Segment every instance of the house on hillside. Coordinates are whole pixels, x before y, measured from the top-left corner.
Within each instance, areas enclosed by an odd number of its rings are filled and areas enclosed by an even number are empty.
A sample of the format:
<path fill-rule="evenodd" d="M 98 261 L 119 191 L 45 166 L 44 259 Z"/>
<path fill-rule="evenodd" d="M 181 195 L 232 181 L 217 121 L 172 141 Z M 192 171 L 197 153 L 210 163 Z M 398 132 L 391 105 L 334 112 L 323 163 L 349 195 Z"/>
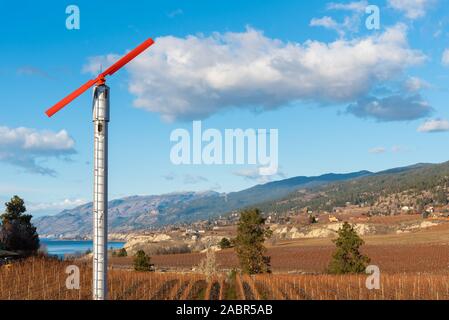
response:
<path fill-rule="evenodd" d="M 413 211 L 413 207 L 407 206 L 403 206 L 401 209 L 401 211 L 405 213 L 409 213 L 409 212 Z"/>

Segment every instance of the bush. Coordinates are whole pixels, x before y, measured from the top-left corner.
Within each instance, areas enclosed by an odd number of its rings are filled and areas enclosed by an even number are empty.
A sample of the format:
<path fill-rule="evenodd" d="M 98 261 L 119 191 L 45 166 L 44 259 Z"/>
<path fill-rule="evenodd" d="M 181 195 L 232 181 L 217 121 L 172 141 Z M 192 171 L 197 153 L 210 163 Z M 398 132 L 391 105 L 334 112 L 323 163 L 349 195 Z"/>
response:
<path fill-rule="evenodd" d="M 121 248 L 120 251 L 119 249 L 116 255 L 119 257 L 126 257 L 128 255 L 126 250 L 125 248 Z"/>
<path fill-rule="evenodd" d="M 227 238 L 222 238 L 220 242 L 219 241 L 219 246 L 222 250 L 223 249 L 231 248 L 232 245 L 230 240 Z"/>
<path fill-rule="evenodd" d="M 359 273 L 364 273 L 367 266 L 370 261 L 368 257 L 361 254 L 359 248 L 365 243 L 358 235 L 352 226 L 346 221 L 338 231 L 338 238 L 332 241 L 336 244 L 337 248 L 328 267 L 328 272 L 334 274 Z"/>
<path fill-rule="evenodd" d="M 169 254 L 188 253 L 192 252 L 192 250 L 188 244 L 178 241 L 172 240 L 174 241 L 164 241 L 156 243 L 148 243 L 136 245 L 132 249 L 133 252 L 137 252 L 139 250 L 143 250 L 149 255 L 165 255 Z M 200 251 L 206 248 L 205 246 L 200 246 L 198 243 L 198 248 L 196 244 L 194 247 L 196 251 Z"/>
<path fill-rule="evenodd" d="M 150 263 L 150 258 L 143 250 L 139 250 L 134 257 L 134 270 L 137 271 L 153 271 L 153 264 Z"/>

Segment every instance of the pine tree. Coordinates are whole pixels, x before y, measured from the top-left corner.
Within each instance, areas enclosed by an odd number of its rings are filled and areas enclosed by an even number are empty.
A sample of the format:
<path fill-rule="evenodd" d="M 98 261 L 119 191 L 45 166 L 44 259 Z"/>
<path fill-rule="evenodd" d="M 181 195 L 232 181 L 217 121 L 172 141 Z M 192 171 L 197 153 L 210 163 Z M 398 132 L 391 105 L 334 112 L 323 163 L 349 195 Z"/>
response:
<path fill-rule="evenodd" d="M 39 248 L 39 238 L 35 228 L 31 222 L 32 216 L 25 214 L 26 210 L 23 199 L 15 195 L 9 202 L 5 203 L 6 211 L 0 217 L 2 224 L 0 230 L 0 243 L 2 243 L 2 247 L 7 250 L 20 252 L 25 255 L 36 253 Z"/>
<path fill-rule="evenodd" d="M 223 237 L 219 243 L 219 247 L 222 249 L 226 249 L 231 247 L 232 246 L 231 241 L 227 238 Z"/>
<path fill-rule="evenodd" d="M 254 274 L 270 272 L 270 258 L 264 255 L 266 249 L 264 246 L 264 241 L 271 236 L 271 232 L 265 225 L 265 220 L 261 215 L 259 209 L 254 209 L 241 212 L 239 223 L 238 222 L 237 236 L 234 240 L 235 247 L 243 273 Z"/>
<path fill-rule="evenodd" d="M 150 263 L 150 258 L 143 250 L 139 250 L 134 257 L 134 270 L 137 271 L 152 271 L 153 269 L 153 264 Z"/>
<path fill-rule="evenodd" d="M 116 255 L 119 257 L 126 257 L 128 255 L 126 250 L 125 248 L 121 248 Z"/>
<path fill-rule="evenodd" d="M 352 226 L 346 221 L 338 231 L 338 239 L 333 240 L 336 245 L 336 249 L 328 268 L 328 272 L 334 274 L 359 273 L 363 273 L 370 261 L 368 257 L 361 254 L 359 249 L 364 243 Z"/>

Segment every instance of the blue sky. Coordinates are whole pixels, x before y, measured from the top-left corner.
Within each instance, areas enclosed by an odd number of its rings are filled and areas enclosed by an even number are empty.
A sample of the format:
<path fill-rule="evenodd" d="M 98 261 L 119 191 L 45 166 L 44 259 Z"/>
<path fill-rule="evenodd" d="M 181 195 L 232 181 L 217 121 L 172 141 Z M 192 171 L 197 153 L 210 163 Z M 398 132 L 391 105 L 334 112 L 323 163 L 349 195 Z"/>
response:
<path fill-rule="evenodd" d="M 445 148 L 449 135 L 448 85 L 449 73 L 449 2 L 444 0 L 410 1 L 397 0 L 348 2 L 306 1 L 134 1 L 110 3 L 80 0 L 75 2 L 31 1 L 0 3 L 1 56 L 0 69 L 0 200 L 5 201 L 15 194 L 24 197 L 31 212 L 36 215 L 51 214 L 90 200 L 92 191 L 92 146 L 91 93 L 84 94 L 50 120 L 44 115 L 45 110 L 92 77 L 100 62 L 104 67 L 148 37 L 155 38 L 156 44 L 141 57 L 107 80 L 111 90 L 110 156 L 110 198 L 139 194 L 159 194 L 185 190 L 229 192 L 242 189 L 267 180 L 254 174 L 256 168 L 249 166 L 174 166 L 170 160 L 170 133 L 177 128 L 191 129 L 193 120 L 203 120 L 203 128 L 274 128 L 279 130 L 279 154 L 280 174 L 271 178 L 364 170 L 374 171 L 421 162 L 441 162 L 449 160 L 449 149 Z M 380 30 L 368 30 L 365 26 L 367 4 L 380 7 Z M 66 6 L 76 4 L 80 10 L 80 30 L 66 29 Z"/>

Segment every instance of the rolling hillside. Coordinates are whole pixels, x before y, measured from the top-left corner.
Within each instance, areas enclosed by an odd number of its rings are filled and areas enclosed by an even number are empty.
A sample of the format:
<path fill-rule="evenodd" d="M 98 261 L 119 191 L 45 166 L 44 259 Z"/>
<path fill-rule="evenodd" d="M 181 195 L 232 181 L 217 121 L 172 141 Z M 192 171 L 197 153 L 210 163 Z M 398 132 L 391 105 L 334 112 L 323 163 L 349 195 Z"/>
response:
<path fill-rule="evenodd" d="M 375 173 L 365 171 L 343 174 L 329 174 L 313 177 L 296 177 L 259 185 L 237 192 L 225 194 L 211 191 L 198 193 L 188 192 L 146 196 L 135 196 L 109 201 L 109 225 L 111 232 L 129 232 L 163 226 L 216 218 L 230 212 L 248 207 L 256 206 L 265 212 L 276 212 L 282 214 L 299 211 L 307 207 L 317 211 L 330 211 L 334 208 L 344 206 L 348 203 L 368 207 L 373 214 L 387 214 L 396 213 L 404 205 L 420 208 L 426 205 L 443 205 L 447 203 L 447 185 L 449 181 L 449 162 L 439 164 L 418 164 L 411 166 L 391 169 Z M 88 203 L 73 209 L 64 211 L 54 216 L 47 216 L 33 220 L 39 233 L 44 236 L 72 238 L 79 237 L 90 237 L 92 226 L 92 204 Z"/>
<path fill-rule="evenodd" d="M 260 203 L 257 207 L 266 212 L 273 212 L 284 213 L 298 210 L 307 207 L 315 211 L 331 211 L 336 207 L 344 207 L 347 203 L 360 206 L 369 207 L 372 214 L 391 214 L 398 213 L 404 205 L 421 212 L 426 205 L 441 206 L 448 204 L 449 168 L 449 161 L 441 164 L 419 164 L 407 167 L 392 169 L 342 182 L 332 183 L 323 186 L 319 186 L 306 190 L 297 191 L 281 199 Z"/>
<path fill-rule="evenodd" d="M 111 232 L 127 232 L 172 224 L 197 221 L 203 219 L 215 218 L 228 212 L 257 204 L 261 202 L 267 202 L 282 198 L 287 196 L 296 190 L 312 188 L 328 184 L 371 175 L 369 171 L 362 171 L 348 174 L 327 174 L 315 177 L 297 177 L 255 186 L 245 190 L 226 194 L 214 192 L 195 193 L 191 192 L 146 196 L 135 196 L 109 201 L 109 225 Z M 90 236 L 92 228 L 92 202 L 70 210 L 65 210 L 56 215 L 43 217 L 33 220 L 40 235 L 55 237 L 73 238 Z"/>

